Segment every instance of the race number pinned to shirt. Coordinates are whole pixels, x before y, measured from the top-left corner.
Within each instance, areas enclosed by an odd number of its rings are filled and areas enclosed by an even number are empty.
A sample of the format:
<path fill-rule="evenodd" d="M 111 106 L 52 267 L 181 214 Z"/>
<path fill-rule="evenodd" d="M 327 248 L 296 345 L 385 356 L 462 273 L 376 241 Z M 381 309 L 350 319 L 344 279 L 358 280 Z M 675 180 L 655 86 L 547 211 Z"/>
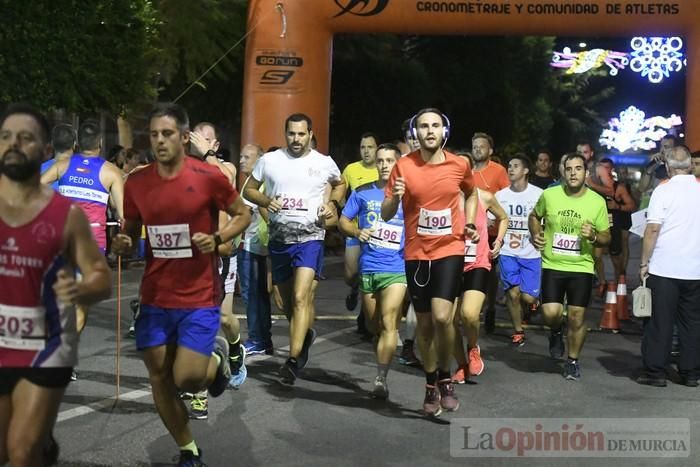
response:
<path fill-rule="evenodd" d="M 452 226 L 451 211 L 449 208 L 441 210 L 431 210 L 420 208 L 417 233 L 422 235 L 441 236 L 450 235 L 452 232 Z"/>
<path fill-rule="evenodd" d="M 558 232 L 555 232 L 553 236 L 552 253 L 555 254 L 570 256 L 580 256 L 581 252 L 581 238 L 575 235 L 569 235 Z"/>
<path fill-rule="evenodd" d="M 13 349 L 39 351 L 45 349 L 46 339 L 46 313 L 44 307 L 23 307 L 0 305 L 0 347 Z"/>
<path fill-rule="evenodd" d="M 368 243 L 377 247 L 393 250 L 400 250 L 401 241 L 403 234 L 403 226 L 397 225 L 393 225 L 380 221 L 375 223 L 374 230 L 371 231 Z"/>
<path fill-rule="evenodd" d="M 308 200 L 299 194 L 289 193 L 281 193 L 276 196 L 281 204 L 280 212 L 284 215 L 291 217 L 306 217 L 309 210 Z"/>
<path fill-rule="evenodd" d="M 508 227 L 507 231 L 508 237 L 508 247 L 514 250 L 521 249 L 529 237 L 528 220 L 526 217 L 510 217 L 508 221 Z"/>
<path fill-rule="evenodd" d="M 464 263 L 472 263 L 476 262 L 477 245 L 472 242 L 470 238 L 465 241 L 465 246 Z"/>
<path fill-rule="evenodd" d="M 167 225 L 147 226 L 149 242 L 154 258 L 172 259 L 181 258 L 189 258 L 193 256 L 191 245 L 191 238 L 189 224 L 173 224 Z"/>

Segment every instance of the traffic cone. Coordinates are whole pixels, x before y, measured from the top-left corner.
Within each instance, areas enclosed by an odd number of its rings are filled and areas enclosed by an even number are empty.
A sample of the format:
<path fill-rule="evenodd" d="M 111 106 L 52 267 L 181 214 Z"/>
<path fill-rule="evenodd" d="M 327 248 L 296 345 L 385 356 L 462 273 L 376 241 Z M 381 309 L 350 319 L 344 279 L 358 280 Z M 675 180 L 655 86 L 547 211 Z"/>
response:
<path fill-rule="evenodd" d="M 616 298 L 617 302 L 617 319 L 623 321 L 630 320 L 630 316 L 628 307 L 628 303 L 627 290 L 625 276 L 621 275 L 618 282 L 617 289 L 617 294 Z"/>
<path fill-rule="evenodd" d="M 607 282 L 607 292 L 600 323 L 600 329 L 609 330 L 613 331 L 614 333 L 619 332 L 620 327 L 617 315 L 617 284 L 614 282 Z"/>

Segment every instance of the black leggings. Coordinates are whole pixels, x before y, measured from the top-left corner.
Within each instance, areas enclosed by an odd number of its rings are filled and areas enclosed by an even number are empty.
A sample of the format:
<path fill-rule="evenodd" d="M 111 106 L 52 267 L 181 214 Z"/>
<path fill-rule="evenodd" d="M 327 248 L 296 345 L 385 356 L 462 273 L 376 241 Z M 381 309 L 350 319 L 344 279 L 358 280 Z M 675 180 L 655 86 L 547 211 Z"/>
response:
<path fill-rule="evenodd" d="M 407 260 L 405 264 L 409 295 L 417 313 L 431 313 L 431 298 L 441 298 L 452 302 L 460 293 L 463 264 L 463 255 L 456 255 L 434 260 Z"/>

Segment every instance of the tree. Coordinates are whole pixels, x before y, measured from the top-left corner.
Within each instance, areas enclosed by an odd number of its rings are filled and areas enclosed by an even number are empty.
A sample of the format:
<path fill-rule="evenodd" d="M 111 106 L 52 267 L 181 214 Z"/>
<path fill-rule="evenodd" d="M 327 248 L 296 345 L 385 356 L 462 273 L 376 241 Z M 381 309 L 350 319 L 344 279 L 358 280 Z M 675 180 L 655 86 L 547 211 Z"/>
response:
<path fill-rule="evenodd" d="M 148 0 L 113 1 L 109 0 L 96 0 L 87 4 L 79 0 L 18 2 L 10 0 L 0 2 L 3 16 L 3 24 L 0 35 L 0 102 L 27 101 L 43 109 L 61 108 L 71 112 L 93 112 L 97 110 L 117 111 L 124 105 L 156 94 L 152 63 L 157 51 L 154 46 L 157 35 L 157 14 Z"/>

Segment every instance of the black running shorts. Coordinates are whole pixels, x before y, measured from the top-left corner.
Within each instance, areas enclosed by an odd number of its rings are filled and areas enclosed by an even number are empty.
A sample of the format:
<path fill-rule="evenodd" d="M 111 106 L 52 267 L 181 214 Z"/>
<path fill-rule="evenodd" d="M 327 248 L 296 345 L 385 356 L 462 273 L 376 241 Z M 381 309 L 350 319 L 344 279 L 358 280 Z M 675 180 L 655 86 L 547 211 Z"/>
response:
<path fill-rule="evenodd" d="M 440 298 L 452 301 L 460 294 L 464 255 L 456 255 L 434 260 L 407 260 L 405 267 L 409 294 L 416 313 L 427 313 L 431 311 L 431 298 Z"/>
<path fill-rule="evenodd" d="M 588 307 L 591 296 L 591 290 L 594 276 L 592 274 L 576 272 L 566 272 L 547 269 L 543 269 L 542 276 L 542 286 L 541 303 L 545 304 L 550 303 L 564 303 L 564 297 L 566 297 L 568 305 L 580 307 Z"/>
<path fill-rule="evenodd" d="M 8 395 L 12 393 L 20 379 L 25 379 L 35 385 L 47 388 L 64 388 L 69 385 L 73 367 L 61 367 L 57 368 L 0 368 L 0 395 Z"/>

